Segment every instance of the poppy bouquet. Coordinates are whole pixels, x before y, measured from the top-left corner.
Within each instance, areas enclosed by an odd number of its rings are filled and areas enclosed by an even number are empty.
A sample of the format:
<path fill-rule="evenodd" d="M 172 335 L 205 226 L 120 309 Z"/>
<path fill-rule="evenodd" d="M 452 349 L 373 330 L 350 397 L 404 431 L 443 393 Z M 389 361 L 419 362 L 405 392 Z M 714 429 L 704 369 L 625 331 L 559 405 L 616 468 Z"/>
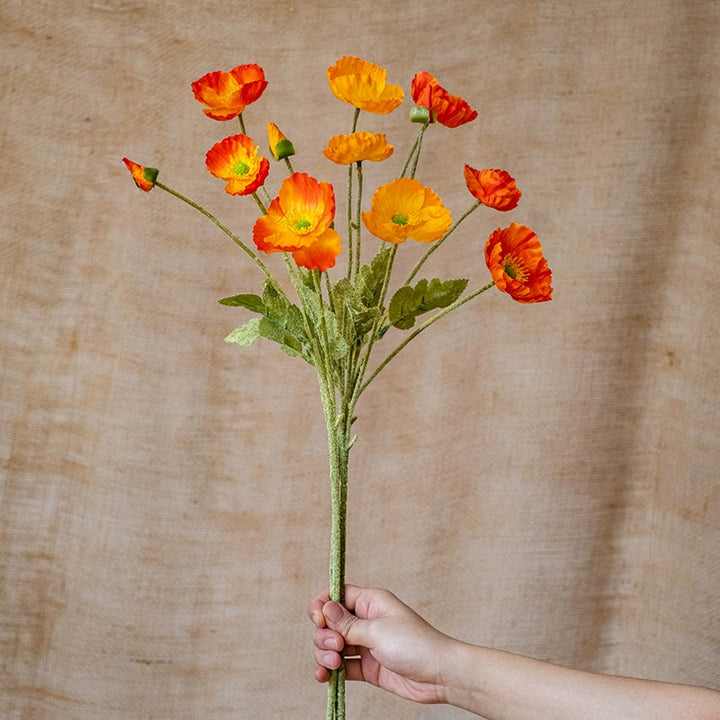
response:
<path fill-rule="evenodd" d="M 362 163 L 386 161 L 395 152 L 385 135 L 357 130 L 361 113 L 387 114 L 399 107 L 405 97 L 402 87 L 388 83 L 386 69 L 354 57 L 343 57 L 326 71 L 333 95 L 354 108 L 351 133 L 331 136 L 322 154 L 335 164 L 347 166 L 347 200 L 343 239 L 335 224 L 336 202 L 333 185 L 293 169 L 294 145 L 273 122 L 267 125 L 268 148 L 274 160 L 286 166 L 275 198 L 266 189 L 271 164 L 245 129 L 244 110 L 261 97 L 267 85 L 263 69 L 255 64 L 241 65 L 227 72 L 213 71 L 191 84 L 193 93 L 210 119 L 223 122 L 238 119 L 240 132 L 218 142 L 205 154 L 208 172 L 224 182 L 227 194 L 252 197 L 260 210 L 252 230 L 252 244 L 243 240 L 207 210 L 158 180 L 158 170 L 123 159 L 138 187 L 146 192 L 159 187 L 202 213 L 246 253 L 264 278 L 261 294 L 243 293 L 221 299 L 220 304 L 249 310 L 254 316 L 227 336 L 226 341 L 248 348 L 260 337 L 276 342 L 286 354 L 302 359 L 315 369 L 327 428 L 332 512 L 329 585 L 330 599 L 342 601 L 345 581 L 345 538 L 349 453 L 356 439 L 352 432 L 356 404 L 367 387 L 410 341 L 440 319 L 494 286 L 522 304 L 551 300 L 551 273 L 536 234 L 528 227 L 514 223 L 491 232 L 483 250 L 491 278 L 479 287 L 468 290 L 469 279 L 416 278 L 427 260 L 480 205 L 503 213 L 515 209 L 522 194 L 507 171 L 464 166 L 464 181 L 473 201 L 455 220 L 438 195 L 416 177 L 425 132 L 434 124 L 455 128 L 473 121 L 478 115 L 463 98 L 451 94 L 428 72 L 418 72 L 412 80 L 410 120 L 417 125 L 417 135 L 403 164 L 388 183 L 375 188 L 366 210 Z M 424 245 L 411 272 L 400 284 L 392 282 L 393 263 L 400 245 L 409 239 Z M 328 691 L 327 720 L 345 719 L 343 669 L 332 674 Z M 291 297 L 270 268 L 266 255 L 281 253 L 293 292 Z M 380 239 L 371 258 L 364 257 L 370 236 Z M 374 349 L 390 345 L 379 362 L 371 363 Z M 334 267 L 344 248 L 343 267 Z"/>

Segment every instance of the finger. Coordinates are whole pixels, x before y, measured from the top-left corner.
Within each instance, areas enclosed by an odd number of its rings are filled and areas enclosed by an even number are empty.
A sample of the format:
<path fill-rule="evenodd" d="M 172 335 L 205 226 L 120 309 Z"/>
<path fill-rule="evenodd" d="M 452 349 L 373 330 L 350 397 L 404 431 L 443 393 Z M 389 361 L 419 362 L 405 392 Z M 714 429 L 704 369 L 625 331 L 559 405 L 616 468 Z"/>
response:
<path fill-rule="evenodd" d="M 343 650 L 345 644 L 344 642 L 344 638 L 337 632 L 328 628 L 316 628 L 313 632 L 313 644 L 319 649 L 326 649 L 333 650 L 337 652 Z"/>
<path fill-rule="evenodd" d="M 350 612 L 354 612 L 355 610 L 358 598 L 368 589 L 362 587 L 348 584 L 345 584 L 345 592 L 344 605 Z"/>
<path fill-rule="evenodd" d="M 330 671 L 323 666 L 317 665 L 315 669 L 314 674 L 315 679 L 319 682 L 324 683 L 328 681 L 330 676 Z"/>
<path fill-rule="evenodd" d="M 329 594 L 327 590 L 318 595 L 312 600 L 308 609 L 308 615 L 311 621 L 318 627 L 326 627 L 325 619 L 322 610 L 323 605 L 329 600 Z"/>
<path fill-rule="evenodd" d="M 315 652 L 315 659 L 317 664 L 330 670 L 338 669 L 342 663 L 342 659 L 339 653 L 321 649 L 317 649 Z"/>
<path fill-rule="evenodd" d="M 347 680 L 354 681 L 361 681 L 365 680 L 362 669 L 361 659 L 348 659 L 344 661 L 345 677 Z"/>
<path fill-rule="evenodd" d="M 342 605 L 336 602 L 330 601 L 323 606 L 323 613 L 326 619 L 327 627 L 337 631 L 350 645 L 359 645 L 365 647 L 371 647 L 368 634 L 370 631 L 372 621 L 362 620 L 352 614 Z"/>

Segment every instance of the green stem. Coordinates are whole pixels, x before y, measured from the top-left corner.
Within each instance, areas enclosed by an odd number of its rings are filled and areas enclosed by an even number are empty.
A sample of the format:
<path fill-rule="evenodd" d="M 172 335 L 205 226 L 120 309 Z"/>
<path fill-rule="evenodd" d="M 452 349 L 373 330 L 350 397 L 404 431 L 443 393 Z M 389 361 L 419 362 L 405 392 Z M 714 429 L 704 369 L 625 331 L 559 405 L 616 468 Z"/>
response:
<path fill-rule="evenodd" d="M 267 215 L 267 209 L 257 193 L 253 191 L 252 195 L 261 212 L 263 215 Z"/>
<path fill-rule="evenodd" d="M 364 355 L 359 359 L 358 364 L 351 381 L 351 406 L 353 408 L 362 391 L 367 383 L 363 384 L 363 380 L 375 342 L 379 335 L 380 326 L 384 320 L 385 314 L 383 313 L 378 317 L 373 325 Z M 397 251 L 398 245 L 393 245 L 389 256 L 382 287 L 377 307 L 382 308 L 384 305 L 395 256 Z"/>
<path fill-rule="evenodd" d="M 495 285 L 495 281 L 492 281 L 466 296 L 457 300 L 424 322 L 408 336 L 382 361 L 360 388 L 357 394 L 356 399 L 362 394 L 367 387 L 397 354 L 422 332 L 438 320 L 468 302 Z"/>
<path fill-rule="evenodd" d="M 355 241 L 355 265 L 354 269 L 355 273 L 359 272 L 361 257 L 361 244 L 360 240 L 361 230 L 361 213 L 363 189 L 362 161 L 356 162 L 358 183 L 356 204 L 355 225 L 355 230 L 356 234 Z"/>
<path fill-rule="evenodd" d="M 443 237 L 436 242 L 432 244 L 416 264 L 405 283 L 405 285 L 409 285 L 425 262 L 456 229 L 463 221 L 479 207 L 482 203 L 479 201 L 471 207 L 459 218 L 455 222 L 448 230 Z"/>
<path fill-rule="evenodd" d="M 420 130 L 416 144 L 417 148 L 416 150 L 411 173 L 410 177 L 414 179 L 416 172 L 418 163 L 421 152 L 423 137 L 426 130 L 428 126 L 427 124 L 422 124 Z"/>
<path fill-rule="evenodd" d="M 347 270 L 347 278 L 351 279 L 352 275 L 353 247 L 354 240 L 352 211 L 353 201 L 353 167 L 351 163 L 348 167 L 347 196 L 347 229 L 348 247 Z"/>
<path fill-rule="evenodd" d="M 329 596 L 332 601 L 344 602 L 346 551 L 347 496 L 349 453 L 352 444 L 349 440 L 349 430 L 351 422 L 348 418 L 352 416 L 352 404 L 347 402 L 347 397 L 336 398 L 332 369 L 328 363 L 317 363 L 317 369 L 321 398 L 327 427 L 331 498 L 331 526 L 329 572 Z M 343 667 L 331 673 L 328 689 L 327 720 L 345 720 L 345 680 Z M 324 342 L 327 342 L 327 333 L 323 331 Z M 319 291 L 319 278 L 315 286 Z"/>
<path fill-rule="evenodd" d="M 258 266 L 278 290 L 285 296 L 276 279 L 256 254 L 241 240 L 233 233 L 218 219 L 203 207 L 171 188 L 156 180 L 155 185 L 166 192 L 172 195 L 193 208 L 202 214 L 214 224 L 244 251 Z"/>
<path fill-rule="evenodd" d="M 406 174 L 411 162 L 414 158 L 413 171 L 411 177 L 414 177 L 419 157 L 423 136 L 428 124 L 423 124 L 421 127 L 403 167 L 400 177 L 405 177 Z"/>
<path fill-rule="evenodd" d="M 284 160 L 288 169 L 291 175 L 295 173 L 290 160 L 289 157 L 285 157 Z"/>
<path fill-rule="evenodd" d="M 241 112 L 238 116 L 239 122 L 241 129 L 242 134 L 247 135 L 247 131 L 246 130 L 242 113 Z"/>

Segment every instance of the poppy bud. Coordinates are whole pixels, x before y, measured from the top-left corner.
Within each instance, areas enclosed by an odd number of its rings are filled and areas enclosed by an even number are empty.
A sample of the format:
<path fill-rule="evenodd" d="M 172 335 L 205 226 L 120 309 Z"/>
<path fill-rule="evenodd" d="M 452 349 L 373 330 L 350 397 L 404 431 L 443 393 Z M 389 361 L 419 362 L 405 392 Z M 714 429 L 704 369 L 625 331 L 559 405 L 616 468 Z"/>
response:
<path fill-rule="evenodd" d="M 414 105 L 410 111 L 410 120 L 413 122 L 427 125 L 432 122 L 431 111 L 429 108 L 423 105 Z"/>
<path fill-rule="evenodd" d="M 140 165 L 126 158 L 122 158 L 124 163 L 131 174 L 138 188 L 148 193 L 155 185 L 158 174 L 158 169 Z"/>
<path fill-rule="evenodd" d="M 277 160 L 285 159 L 294 155 L 295 151 L 293 144 L 279 129 L 275 123 L 268 123 L 267 127 L 270 150 L 273 156 Z"/>

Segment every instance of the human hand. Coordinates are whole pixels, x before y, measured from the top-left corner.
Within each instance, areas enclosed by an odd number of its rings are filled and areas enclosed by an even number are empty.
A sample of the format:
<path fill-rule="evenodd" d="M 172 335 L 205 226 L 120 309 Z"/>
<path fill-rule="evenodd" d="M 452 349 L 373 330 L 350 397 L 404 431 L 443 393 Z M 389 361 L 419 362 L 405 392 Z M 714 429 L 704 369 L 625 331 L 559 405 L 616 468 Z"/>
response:
<path fill-rule="evenodd" d="M 423 703 L 446 702 L 445 689 L 442 684 L 443 663 L 449 648 L 455 641 L 438 631 L 388 591 L 346 585 L 345 607 L 336 602 L 329 602 L 328 592 L 319 595 L 310 603 L 309 614 L 315 627 L 313 634 L 316 663 L 315 678 L 320 682 L 327 682 L 331 670 L 338 669 L 344 660 L 346 678 L 350 680 L 362 680 L 391 692 L 401 697 Z"/>

